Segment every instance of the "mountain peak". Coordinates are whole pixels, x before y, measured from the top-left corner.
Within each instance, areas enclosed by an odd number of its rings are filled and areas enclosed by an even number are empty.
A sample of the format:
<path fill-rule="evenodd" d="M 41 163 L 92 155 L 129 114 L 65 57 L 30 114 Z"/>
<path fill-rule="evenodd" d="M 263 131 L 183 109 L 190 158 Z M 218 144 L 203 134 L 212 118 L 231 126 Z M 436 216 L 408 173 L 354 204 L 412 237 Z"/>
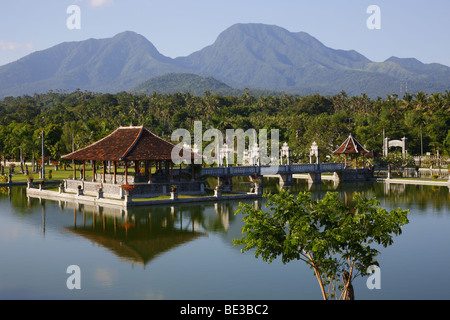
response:
<path fill-rule="evenodd" d="M 251 39 L 258 41 L 264 41 L 269 38 L 282 39 L 288 37 L 293 36 L 293 33 L 284 28 L 280 27 L 276 25 L 272 25 L 260 23 L 236 23 L 230 27 L 225 30 L 218 36 L 216 41 L 223 41 L 226 39 L 230 39 L 232 40 L 238 38 L 242 39 L 246 38 Z M 305 38 L 310 35 L 303 32 Z"/>
<path fill-rule="evenodd" d="M 415 58 L 401 58 L 393 56 L 384 61 L 387 62 L 393 62 L 403 67 L 411 68 L 420 68 L 425 65 L 424 64 Z"/>
<path fill-rule="evenodd" d="M 136 32 L 132 31 L 123 31 L 113 36 L 111 39 L 135 39 L 144 40 L 147 42 L 149 42 L 149 40 L 140 34 Z"/>
<path fill-rule="evenodd" d="M 277 86 L 275 89 L 291 87 L 308 84 L 305 75 L 314 75 L 314 69 L 327 70 L 340 70 L 357 67 L 359 68 L 369 60 L 355 52 L 349 52 L 342 50 L 335 50 L 327 47 L 319 41 L 305 32 L 291 32 L 279 26 L 256 23 L 238 23 L 223 31 L 212 45 L 179 60 L 181 62 L 192 68 L 201 70 L 202 74 L 209 74 L 220 80 L 242 89 L 249 86 L 260 89 Z M 252 71 L 248 72 L 249 67 Z"/>
<path fill-rule="evenodd" d="M 289 32 L 288 30 L 282 27 L 275 25 L 266 24 L 262 23 L 236 23 L 225 30 L 221 33 L 225 33 L 231 31 L 238 31 L 245 32 L 251 34 L 259 33 L 264 32 L 276 30 L 285 32 Z"/>

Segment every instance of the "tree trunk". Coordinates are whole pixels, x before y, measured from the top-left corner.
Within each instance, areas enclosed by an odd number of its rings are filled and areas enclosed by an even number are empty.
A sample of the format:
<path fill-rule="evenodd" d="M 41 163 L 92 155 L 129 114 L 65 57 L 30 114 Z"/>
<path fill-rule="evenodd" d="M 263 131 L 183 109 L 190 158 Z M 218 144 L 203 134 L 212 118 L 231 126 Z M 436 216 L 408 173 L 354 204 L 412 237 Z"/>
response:
<path fill-rule="evenodd" d="M 353 287 L 351 283 L 351 279 L 349 274 L 348 271 L 344 271 L 342 276 L 343 278 L 344 287 L 343 296 L 343 300 L 354 300 L 354 291 Z"/>
<path fill-rule="evenodd" d="M 20 149 L 20 161 L 21 169 L 21 173 L 24 174 L 24 162 L 23 151 L 21 147 Z"/>
<path fill-rule="evenodd" d="M 328 300 L 327 297 L 321 276 L 321 275 L 318 268 L 317 268 L 315 263 L 314 262 L 310 253 L 309 252 L 305 252 L 305 253 L 308 258 L 312 263 L 313 268 L 321 290 L 323 297 L 324 300 Z"/>
<path fill-rule="evenodd" d="M 328 300 L 327 297 L 324 286 L 323 285 L 323 284 L 320 273 L 319 272 L 316 268 L 315 266 L 314 268 L 315 274 L 318 280 L 319 284 L 323 297 L 324 300 Z"/>

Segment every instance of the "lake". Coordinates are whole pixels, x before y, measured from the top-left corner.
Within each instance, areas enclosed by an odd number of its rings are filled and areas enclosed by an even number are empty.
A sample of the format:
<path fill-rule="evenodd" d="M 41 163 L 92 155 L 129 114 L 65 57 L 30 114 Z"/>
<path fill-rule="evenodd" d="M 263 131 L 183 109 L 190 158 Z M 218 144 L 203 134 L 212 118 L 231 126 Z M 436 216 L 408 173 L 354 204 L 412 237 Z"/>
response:
<path fill-rule="evenodd" d="M 127 209 L 104 208 L 59 201 L 28 199 L 24 186 L 0 189 L 0 299 L 115 299 L 192 300 L 321 300 L 322 296 L 313 272 L 301 261 L 284 264 L 277 260 L 270 264 L 255 258 L 252 252 L 241 253 L 239 247 L 233 246 L 232 240 L 241 237 L 242 215 L 234 215 L 239 206 L 239 201 L 209 202 L 171 206 L 152 206 Z M 435 299 L 450 299 L 450 249 L 450 196 L 448 187 L 423 186 L 375 183 L 342 184 L 335 188 L 328 180 L 319 185 L 313 185 L 311 191 L 315 197 L 321 197 L 328 191 L 339 192 L 343 199 L 350 199 L 356 191 L 375 196 L 387 210 L 397 208 L 410 209 L 409 224 L 403 228 L 403 234 L 395 238 L 393 246 L 383 249 L 379 258 L 382 288 L 369 290 L 366 284 L 367 277 L 359 277 L 353 283 L 357 300 Z M 81 289 L 68 289 L 67 280 L 71 275 L 66 269 L 73 265 L 79 266 Z M 305 180 L 295 179 L 292 192 L 308 191 L 309 187 Z M 278 191 L 278 179 L 265 179 L 265 191 Z M 248 199 L 253 205 L 264 207 L 265 198 L 256 202 Z"/>

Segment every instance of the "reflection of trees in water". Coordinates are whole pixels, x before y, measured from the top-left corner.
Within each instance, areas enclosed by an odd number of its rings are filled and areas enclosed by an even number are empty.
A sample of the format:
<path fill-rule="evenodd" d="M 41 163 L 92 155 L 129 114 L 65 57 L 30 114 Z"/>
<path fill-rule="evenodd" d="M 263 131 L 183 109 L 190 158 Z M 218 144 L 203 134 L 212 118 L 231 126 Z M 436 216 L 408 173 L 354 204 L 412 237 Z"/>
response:
<path fill-rule="evenodd" d="M 46 206 L 46 201 L 27 197 L 25 187 L 12 187 L 0 189 L 0 201 L 8 201 L 18 215 L 30 215 L 39 213 L 44 231 L 46 224 L 59 224 L 54 221 L 45 221 L 54 218 L 54 214 L 49 218 L 45 216 L 46 207 L 57 208 L 56 202 L 64 216 L 73 215 L 72 224 L 66 224 L 66 218 L 59 221 L 64 221 L 64 230 L 91 241 L 105 248 L 124 260 L 145 265 L 157 256 L 212 232 L 224 235 L 228 242 L 240 232 L 242 217 L 235 214 L 239 201 L 227 201 L 181 204 L 174 206 L 148 206 L 128 208 L 109 208 L 64 201 L 51 201 L 53 206 Z M 418 212 L 427 213 L 430 206 L 440 213 L 447 213 L 450 208 L 449 189 L 445 187 L 375 183 L 343 183 L 337 186 L 331 181 L 324 180 L 319 184 L 310 185 L 305 179 L 293 179 L 294 183 L 286 187 L 294 193 L 309 191 L 317 198 L 322 198 L 329 190 L 337 193 L 347 206 L 352 207 L 353 198 L 356 192 L 369 196 L 374 196 L 381 201 L 381 206 L 411 208 L 415 206 L 419 208 Z M 265 192 L 277 193 L 280 189 L 279 179 L 264 179 Z M 263 210 L 266 202 L 264 198 L 254 203 Z"/>
<path fill-rule="evenodd" d="M 373 188 L 378 198 L 393 206 L 411 207 L 415 206 L 419 208 L 421 213 L 425 213 L 429 208 L 433 208 L 435 212 L 443 213 L 448 212 L 450 208 L 450 197 L 449 188 L 444 186 L 415 185 L 409 184 L 393 184 L 395 183 L 388 184 L 376 183 Z"/>
<path fill-rule="evenodd" d="M 293 179 L 293 185 L 280 187 L 279 178 L 264 178 L 264 193 L 276 193 L 282 188 L 290 190 L 294 193 L 309 191 L 316 199 L 321 198 L 329 191 L 336 192 L 349 205 L 355 193 L 359 192 L 367 196 L 374 196 L 383 203 L 393 206 L 410 207 L 417 206 L 422 212 L 431 207 L 438 212 L 447 212 L 450 206 L 450 195 L 448 187 L 440 186 L 391 184 L 372 182 L 350 183 L 342 183 L 337 185 L 332 181 L 322 180 L 321 184 L 309 184 L 306 179 Z M 234 212 L 238 207 L 237 203 L 223 201 L 216 204 L 208 202 L 202 203 L 182 204 L 174 206 L 177 214 L 165 220 L 170 224 L 175 223 L 189 225 L 197 225 L 206 231 L 219 232 L 226 231 L 228 226 L 236 217 Z M 22 215 L 32 214 L 33 208 L 41 206 L 39 199 L 27 197 L 26 187 L 15 186 L 17 187 L 4 187 L 0 189 L 0 201 L 9 201 L 16 212 Z M 158 215 L 171 212 L 170 206 L 153 206 L 151 207 L 135 207 L 128 209 L 129 214 L 137 216 L 145 216 L 153 212 L 157 212 L 152 219 L 157 219 Z M 245 177 L 239 177 L 233 180 L 233 187 L 245 189 L 249 187 L 249 183 Z M 218 180 L 212 177 L 213 182 Z"/>
<path fill-rule="evenodd" d="M 346 205 L 351 206 L 353 197 L 357 192 L 369 197 L 374 196 L 381 201 L 381 205 L 388 204 L 393 207 L 399 207 L 410 208 L 416 206 L 424 213 L 427 209 L 431 207 L 436 211 L 444 213 L 449 211 L 450 207 L 450 195 L 449 188 L 445 186 L 438 186 L 420 185 L 371 182 L 354 182 L 342 183 L 336 186 L 333 181 L 329 181 L 323 180 L 322 183 L 310 185 L 305 179 L 294 179 L 294 185 L 284 188 L 289 188 L 294 193 L 307 191 L 312 192 L 313 197 L 317 199 L 323 197 L 328 192 L 337 192 Z M 277 179 L 269 179 L 274 180 L 272 184 L 276 183 Z"/>
<path fill-rule="evenodd" d="M 31 199 L 27 197 L 26 188 L 21 186 L 16 186 L 12 187 L 4 187 L 0 188 L 0 201 L 9 201 L 11 205 L 17 213 L 23 214 L 21 215 L 31 214 L 33 210 L 31 210 L 34 206 L 39 205 L 39 199 Z"/>
<path fill-rule="evenodd" d="M 185 204 L 178 204 L 172 207 L 168 206 L 135 207 L 128 209 L 128 213 L 136 216 L 149 214 L 158 215 L 165 210 L 170 210 L 174 218 L 173 223 L 176 223 L 181 226 L 185 226 L 189 225 L 197 229 L 201 228 L 205 231 L 219 232 L 227 230 L 229 224 L 235 219 L 233 206 L 227 201 L 223 201 L 219 202 L 204 202 Z"/>
<path fill-rule="evenodd" d="M 83 217 L 78 217 L 77 223 L 89 221 L 97 226 L 104 225 L 106 230 L 115 225 L 116 234 L 126 230 L 118 230 L 127 225 L 126 234 L 131 237 L 140 235 L 146 232 L 155 235 L 162 235 L 170 231 L 211 232 L 226 234 L 237 218 L 240 222 L 241 217 L 234 214 L 238 206 L 239 201 L 228 201 L 181 204 L 174 206 L 147 206 L 124 209 L 126 213 L 96 206 L 70 204 L 62 200 L 59 205 L 64 209 L 73 209 L 75 205 L 79 216 L 82 210 L 88 214 Z M 347 206 L 352 207 L 352 200 L 356 192 L 361 193 L 366 196 L 374 196 L 380 201 L 382 206 L 410 208 L 417 207 L 422 214 L 428 213 L 427 209 L 432 208 L 434 212 L 445 213 L 450 210 L 450 197 L 448 187 L 438 186 L 391 184 L 371 182 L 353 183 L 342 183 L 337 185 L 332 181 L 323 180 L 320 184 L 309 184 L 306 179 L 293 179 L 293 184 L 285 187 L 295 193 L 309 191 L 317 199 L 324 197 L 328 191 L 337 192 Z M 26 187 L 5 187 L 0 190 L 0 201 L 8 201 L 16 213 L 20 215 L 31 215 L 39 208 L 44 206 L 45 201 L 27 197 Z M 273 193 L 280 192 L 279 178 L 264 178 L 264 193 Z M 265 198 L 258 201 L 262 209 L 265 205 Z M 248 181 L 242 178 L 239 183 L 243 185 L 248 185 Z"/>

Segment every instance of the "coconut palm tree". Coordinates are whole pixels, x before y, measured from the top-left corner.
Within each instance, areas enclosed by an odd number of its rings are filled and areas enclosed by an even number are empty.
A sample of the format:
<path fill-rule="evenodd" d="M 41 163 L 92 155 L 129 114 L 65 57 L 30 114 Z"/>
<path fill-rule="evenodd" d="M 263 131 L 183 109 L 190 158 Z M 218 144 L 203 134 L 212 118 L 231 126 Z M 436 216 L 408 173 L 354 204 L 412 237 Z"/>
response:
<path fill-rule="evenodd" d="M 415 110 L 424 112 L 426 109 L 427 105 L 428 101 L 427 103 L 428 98 L 426 93 L 419 91 L 414 95 L 415 99 Z"/>

